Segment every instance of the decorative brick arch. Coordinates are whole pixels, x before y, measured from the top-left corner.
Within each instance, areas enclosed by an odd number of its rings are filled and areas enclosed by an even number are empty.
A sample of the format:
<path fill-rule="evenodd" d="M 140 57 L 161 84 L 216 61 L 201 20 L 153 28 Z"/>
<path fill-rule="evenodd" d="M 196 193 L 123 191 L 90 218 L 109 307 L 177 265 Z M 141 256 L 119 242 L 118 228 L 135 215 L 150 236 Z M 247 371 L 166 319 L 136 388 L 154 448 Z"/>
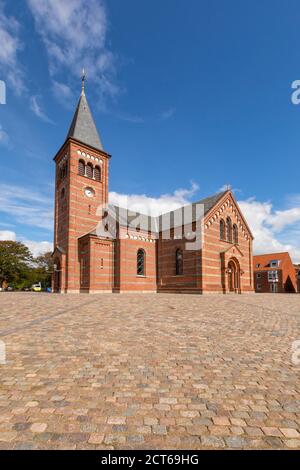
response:
<path fill-rule="evenodd" d="M 233 292 L 237 293 L 241 293 L 242 289 L 242 280 L 241 278 L 244 273 L 243 269 L 243 265 L 244 255 L 237 246 L 233 245 L 226 250 L 220 253 L 221 259 L 221 281 L 223 293 Z M 230 270 L 234 271 L 233 275 L 234 279 L 232 278 Z M 230 280 L 234 280 L 233 284 Z"/>
<path fill-rule="evenodd" d="M 226 271 L 227 277 L 227 286 L 228 292 L 240 293 L 241 291 L 241 271 L 240 264 L 237 258 L 235 257 L 231 257 L 228 262 L 227 265 Z"/>
<path fill-rule="evenodd" d="M 54 267 L 52 277 L 52 291 L 55 293 L 64 293 L 65 291 L 66 264 L 66 255 L 64 250 L 60 247 L 56 247 L 52 255 Z"/>

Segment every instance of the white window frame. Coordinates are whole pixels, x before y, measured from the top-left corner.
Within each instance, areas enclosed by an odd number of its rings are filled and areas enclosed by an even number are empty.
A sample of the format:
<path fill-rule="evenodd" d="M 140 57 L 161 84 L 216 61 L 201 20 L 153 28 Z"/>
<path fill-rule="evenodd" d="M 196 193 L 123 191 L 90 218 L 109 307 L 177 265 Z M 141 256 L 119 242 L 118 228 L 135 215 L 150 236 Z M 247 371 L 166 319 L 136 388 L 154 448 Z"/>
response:
<path fill-rule="evenodd" d="M 278 274 L 278 270 L 271 270 L 269 271 L 268 272 L 268 282 L 278 282 L 279 278 Z"/>

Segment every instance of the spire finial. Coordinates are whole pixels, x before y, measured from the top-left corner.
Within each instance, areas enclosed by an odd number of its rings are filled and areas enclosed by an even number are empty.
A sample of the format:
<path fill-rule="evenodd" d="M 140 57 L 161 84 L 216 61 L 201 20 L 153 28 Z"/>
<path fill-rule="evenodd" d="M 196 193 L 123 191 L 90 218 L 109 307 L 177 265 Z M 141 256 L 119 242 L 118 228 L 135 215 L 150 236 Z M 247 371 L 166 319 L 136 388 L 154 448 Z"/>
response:
<path fill-rule="evenodd" d="M 86 75 L 84 67 L 82 70 L 82 78 L 81 76 L 82 82 L 82 95 L 86 94 L 85 93 L 85 83 Z"/>

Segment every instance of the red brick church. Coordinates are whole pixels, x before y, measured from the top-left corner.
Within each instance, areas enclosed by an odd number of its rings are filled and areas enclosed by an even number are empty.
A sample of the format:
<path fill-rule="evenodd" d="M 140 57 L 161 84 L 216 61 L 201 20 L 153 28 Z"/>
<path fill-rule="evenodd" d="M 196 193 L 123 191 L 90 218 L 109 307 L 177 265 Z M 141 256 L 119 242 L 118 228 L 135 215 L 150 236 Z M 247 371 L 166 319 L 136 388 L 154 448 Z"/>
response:
<path fill-rule="evenodd" d="M 115 217 L 116 224 L 112 235 L 107 223 L 99 235 L 97 227 L 102 220 L 112 220 L 111 208 L 99 213 L 99 207 L 108 207 L 109 168 L 111 156 L 104 149 L 86 98 L 83 81 L 82 92 L 66 139 L 54 159 L 56 166 L 55 197 L 55 214 L 53 291 L 61 293 L 145 292 L 209 293 L 240 293 L 253 291 L 252 247 L 253 237 L 245 219 L 230 189 L 189 205 L 191 216 L 187 222 L 183 213 L 186 207 L 157 218 L 130 212 L 124 217 Z M 192 234 L 201 236 L 201 244 L 195 244 L 194 248 L 187 248 Z M 202 207 L 201 220 L 195 217 L 195 207 Z M 113 212 L 118 215 L 122 210 L 114 205 Z M 131 224 L 133 220 L 141 220 L 142 224 Z M 166 227 L 163 220 L 170 220 Z"/>

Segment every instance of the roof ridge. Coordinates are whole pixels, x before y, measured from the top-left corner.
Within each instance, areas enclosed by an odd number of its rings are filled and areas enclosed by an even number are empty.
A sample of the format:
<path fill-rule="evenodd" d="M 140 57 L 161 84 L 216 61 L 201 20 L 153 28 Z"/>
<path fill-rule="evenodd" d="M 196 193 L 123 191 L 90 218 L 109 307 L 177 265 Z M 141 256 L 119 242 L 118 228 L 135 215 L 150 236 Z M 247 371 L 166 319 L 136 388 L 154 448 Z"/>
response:
<path fill-rule="evenodd" d="M 289 254 L 289 252 L 288 251 L 284 251 L 282 252 L 275 252 L 267 253 L 252 255 L 255 256 L 267 256 L 276 255 L 285 254 Z"/>

